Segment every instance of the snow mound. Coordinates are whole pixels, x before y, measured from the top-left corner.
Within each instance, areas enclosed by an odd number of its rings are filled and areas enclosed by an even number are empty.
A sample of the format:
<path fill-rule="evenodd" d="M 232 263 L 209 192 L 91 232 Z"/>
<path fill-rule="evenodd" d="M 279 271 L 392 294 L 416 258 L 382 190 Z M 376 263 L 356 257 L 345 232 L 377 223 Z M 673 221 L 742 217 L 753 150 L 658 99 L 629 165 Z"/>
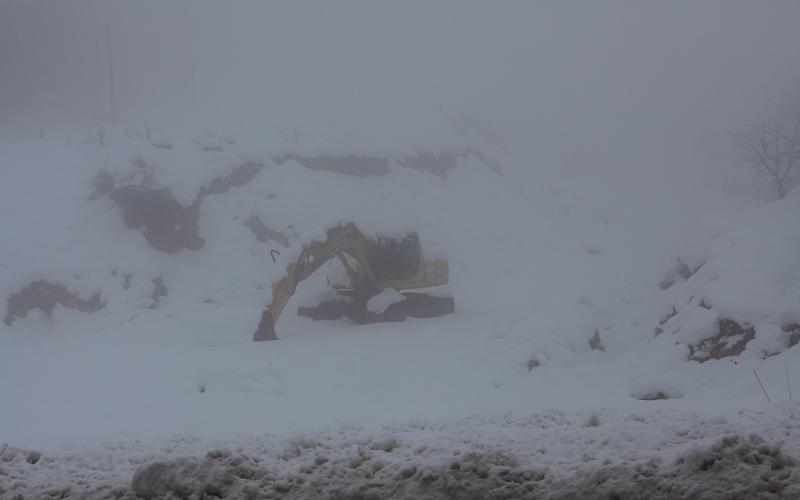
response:
<path fill-rule="evenodd" d="M 690 359 L 702 361 L 747 353 L 752 356 L 767 357 L 781 352 L 793 343 L 791 334 L 800 317 L 800 228 L 796 221 L 800 208 L 800 190 L 794 190 L 786 198 L 734 219 L 716 230 L 710 238 L 693 244 L 681 257 L 662 284 L 667 290 L 667 303 L 656 331 L 689 346 Z"/>
<path fill-rule="evenodd" d="M 56 491 L 90 499 L 114 497 L 125 499 L 184 498 L 322 498 L 441 499 L 464 498 L 498 499 L 519 498 L 796 498 L 800 491 L 800 469 L 794 456 L 799 450 L 797 405 L 782 404 L 765 411 L 743 411 L 729 420 L 672 411 L 630 414 L 614 411 L 564 413 L 553 411 L 518 417 L 469 418 L 446 422 L 416 422 L 369 431 L 354 426 L 281 438 L 265 435 L 218 443 L 185 436 L 155 444 L 115 442 L 98 449 L 40 455 L 14 449 L 1 454 L 4 472 L 0 474 L 0 494 L 41 496 Z M 593 417 L 597 425 L 584 425 Z"/>
<path fill-rule="evenodd" d="M 406 298 L 399 292 L 392 288 L 387 288 L 370 298 L 367 303 L 367 309 L 371 312 L 377 314 L 381 314 L 387 310 L 392 305 L 403 301 Z"/>

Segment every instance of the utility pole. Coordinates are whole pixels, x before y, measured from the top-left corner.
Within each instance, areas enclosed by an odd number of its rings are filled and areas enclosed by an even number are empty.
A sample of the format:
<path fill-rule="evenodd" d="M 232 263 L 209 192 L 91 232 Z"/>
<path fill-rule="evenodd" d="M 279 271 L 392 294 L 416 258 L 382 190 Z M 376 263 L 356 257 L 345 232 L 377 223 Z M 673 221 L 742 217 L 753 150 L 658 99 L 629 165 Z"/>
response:
<path fill-rule="evenodd" d="M 110 28 L 107 24 L 106 28 L 107 56 L 107 62 L 109 75 L 108 76 L 111 123 L 112 127 L 116 125 L 116 108 L 115 85 L 114 70 L 112 53 L 111 42 L 111 35 Z"/>

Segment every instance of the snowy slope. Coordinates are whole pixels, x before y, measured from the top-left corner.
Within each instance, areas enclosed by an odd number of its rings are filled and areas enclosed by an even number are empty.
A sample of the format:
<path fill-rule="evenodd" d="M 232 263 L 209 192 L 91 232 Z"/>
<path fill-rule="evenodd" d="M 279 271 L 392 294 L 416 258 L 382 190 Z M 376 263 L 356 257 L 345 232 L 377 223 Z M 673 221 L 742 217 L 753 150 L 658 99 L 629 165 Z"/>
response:
<path fill-rule="evenodd" d="M 571 431 L 582 433 L 583 420 L 598 411 L 622 430 L 632 415 L 664 410 L 691 428 L 695 419 L 762 411 L 794 432 L 797 414 L 791 402 L 770 410 L 752 370 L 756 369 L 774 401 L 787 401 L 787 378 L 800 388 L 800 350 L 789 347 L 789 329 L 800 309 L 796 192 L 783 201 L 720 223 L 691 241 L 688 237 L 698 221 L 690 209 L 643 203 L 633 213 L 627 200 L 669 200 L 669 190 L 608 196 L 608 186 L 585 179 L 573 186 L 563 178 L 543 176 L 540 183 L 520 185 L 515 174 L 525 167 L 466 143 L 401 149 L 290 147 L 273 138 L 259 144 L 225 136 L 174 138 L 109 132 L 70 143 L 58 140 L 6 143 L 0 151 L 4 182 L 0 186 L 0 299 L 8 301 L 0 334 L 0 444 L 43 451 L 56 469 L 82 449 L 94 449 L 85 465 L 91 469 L 116 449 L 105 443 L 117 440 L 124 465 L 115 484 L 139 465 L 135 440 L 168 443 L 187 433 L 201 441 L 184 453 L 195 456 L 215 442 L 245 443 L 247 435 L 317 432 L 356 425 L 364 434 L 421 420 L 442 422 L 442 442 L 472 430 L 455 420 L 472 415 L 502 429 L 502 414 L 520 418 L 568 411 Z M 316 322 L 289 314 L 299 305 L 313 303 L 326 293 L 324 272 L 303 284 L 278 324 L 279 341 L 255 344 L 251 339 L 271 283 L 281 271 L 269 256 L 336 220 L 353 221 L 368 232 L 418 230 L 427 254 L 448 256 L 457 314 L 428 320 L 361 326 L 346 321 Z M 741 355 L 703 362 L 689 361 L 689 346 L 713 334 L 714 321 L 725 316 L 755 326 L 755 339 Z M 49 293 L 70 295 L 50 311 L 11 309 L 45 282 Z M 316 168 L 313 158 L 370 158 L 363 176 Z M 678 253 L 692 267 L 705 263 L 694 275 L 663 290 L 658 284 Z M 176 218 L 151 221 L 135 201 L 144 192 L 147 206 L 162 206 Z M 415 168 L 415 158 L 445 158 L 435 169 Z M 649 442 L 649 434 L 634 424 L 634 442 Z M 654 224 L 658 214 L 674 209 L 672 220 Z M 22 475 L 50 474 L 21 464 Z M 730 431 L 747 434 L 754 426 L 749 422 Z M 699 210 L 714 203 L 703 199 L 693 207 Z M 661 416 L 652 425 L 665 425 L 672 417 Z M 425 441 L 412 431 L 409 441 Z M 777 430 L 769 442 L 780 445 Z"/>

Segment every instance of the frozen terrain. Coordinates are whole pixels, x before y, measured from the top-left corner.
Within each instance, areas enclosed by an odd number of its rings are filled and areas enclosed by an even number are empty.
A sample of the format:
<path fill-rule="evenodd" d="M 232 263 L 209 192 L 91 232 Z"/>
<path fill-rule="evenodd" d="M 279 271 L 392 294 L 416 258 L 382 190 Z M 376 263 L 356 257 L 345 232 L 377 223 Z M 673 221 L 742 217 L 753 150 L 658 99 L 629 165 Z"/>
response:
<path fill-rule="evenodd" d="M 577 179 L 541 169 L 538 183 L 519 183 L 527 170 L 502 152 L 454 138 L 443 148 L 338 149 L 322 143 L 301 148 L 273 139 L 256 143 L 225 135 L 184 137 L 109 129 L 76 137 L 5 142 L 0 150 L 4 182 L 0 186 L 0 297 L 5 308 L 0 341 L 0 497 L 59 495 L 94 498 L 179 496 L 382 498 L 490 498 L 636 496 L 797 496 L 800 408 L 788 399 L 790 386 L 800 395 L 800 225 L 800 191 L 757 209 L 724 196 L 685 189 L 683 203 L 671 201 L 674 189 L 686 180 L 654 177 L 651 171 L 619 173 L 651 189 L 609 195 L 607 178 L 586 171 Z M 338 272 L 331 266 L 303 284 L 278 323 L 279 342 L 253 343 L 252 337 L 271 282 L 281 273 L 269 250 L 284 251 L 335 221 L 354 221 L 366 232 L 418 231 L 427 255 L 449 257 L 455 315 L 360 327 L 345 320 L 317 322 L 291 314 L 297 307 L 326 299 L 325 275 Z M 754 370 L 772 399 L 769 405 Z"/>

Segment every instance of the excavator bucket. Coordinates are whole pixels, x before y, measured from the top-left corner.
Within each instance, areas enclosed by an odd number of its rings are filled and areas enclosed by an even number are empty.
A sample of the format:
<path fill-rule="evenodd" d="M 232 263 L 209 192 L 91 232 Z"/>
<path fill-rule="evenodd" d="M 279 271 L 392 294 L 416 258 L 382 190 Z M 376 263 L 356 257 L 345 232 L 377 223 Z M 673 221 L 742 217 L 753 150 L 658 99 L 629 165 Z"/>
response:
<path fill-rule="evenodd" d="M 257 330 L 254 336 L 254 341 L 260 341 L 277 340 L 278 338 L 275 331 L 275 321 L 269 308 L 263 308 L 262 315 Z"/>

